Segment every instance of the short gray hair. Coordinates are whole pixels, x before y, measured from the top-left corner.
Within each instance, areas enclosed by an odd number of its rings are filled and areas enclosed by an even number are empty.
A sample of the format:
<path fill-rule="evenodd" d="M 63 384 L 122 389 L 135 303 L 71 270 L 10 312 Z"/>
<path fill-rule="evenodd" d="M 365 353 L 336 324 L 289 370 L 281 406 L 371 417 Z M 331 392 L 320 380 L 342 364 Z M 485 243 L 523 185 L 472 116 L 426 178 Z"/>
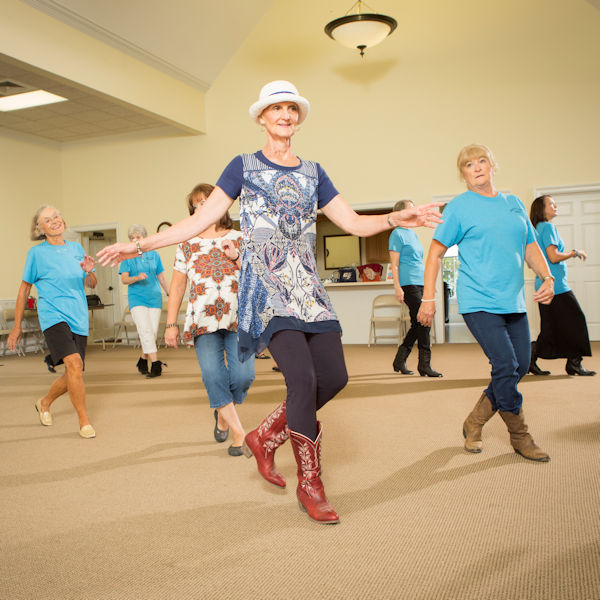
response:
<path fill-rule="evenodd" d="M 55 207 L 51 205 L 43 205 L 37 209 L 32 219 L 31 227 L 30 232 L 30 239 L 33 241 L 45 240 L 46 238 L 45 234 L 43 234 L 39 228 L 38 222 L 40 214 L 46 209 L 51 208 L 55 210 L 57 214 L 63 218 L 63 222 L 66 228 L 66 224 L 62 215 L 61 211 Z"/>
<path fill-rule="evenodd" d="M 403 210 L 408 207 L 409 203 L 414 205 L 413 201 L 409 199 L 405 199 L 397 201 L 394 205 L 393 210 L 394 211 L 399 211 Z"/>
<path fill-rule="evenodd" d="M 129 227 L 128 232 L 128 238 L 131 239 L 134 235 L 138 235 L 142 237 L 147 237 L 147 231 L 146 229 L 143 225 L 139 224 L 134 224 Z"/>

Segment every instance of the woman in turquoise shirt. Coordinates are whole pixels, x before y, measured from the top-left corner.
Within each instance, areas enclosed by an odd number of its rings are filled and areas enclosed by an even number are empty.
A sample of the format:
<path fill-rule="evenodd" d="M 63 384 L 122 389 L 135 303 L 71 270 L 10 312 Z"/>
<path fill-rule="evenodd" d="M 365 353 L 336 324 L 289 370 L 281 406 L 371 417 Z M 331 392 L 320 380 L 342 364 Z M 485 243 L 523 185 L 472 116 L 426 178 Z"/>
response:
<path fill-rule="evenodd" d="M 142 354 L 136 365 L 139 372 L 149 378 L 161 376 L 163 363 L 158 359 L 156 340 L 162 307 L 161 285 L 167 297 L 169 286 L 164 274 L 164 270 L 159 253 L 151 251 L 122 262 L 119 271 L 122 283 L 128 286 L 128 300 L 129 308 L 137 330 L 142 350 Z M 128 238 L 139 246 L 140 241 L 148 235 L 144 225 L 133 224 L 129 229 Z M 152 364 L 148 370 L 148 358 Z"/>
<path fill-rule="evenodd" d="M 49 409 L 56 399 L 67 392 L 78 415 L 80 437 L 89 439 L 97 436 L 86 411 L 86 395 L 83 377 L 86 346 L 89 329 L 89 317 L 84 285 L 93 289 L 97 284 L 94 268 L 94 259 L 86 255 L 82 246 L 78 243 L 63 240 L 66 225 L 61 213 L 54 206 L 42 206 L 36 212 L 32 221 L 31 240 L 44 240 L 29 250 L 16 303 L 14 327 L 7 341 L 9 349 L 14 350 L 22 335 L 21 325 L 26 301 L 34 284 L 38 292 L 38 318 L 50 353 L 52 365 L 64 364 L 66 372 L 51 385 L 47 395 L 36 401 L 35 406 L 41 425 L 52 426 L 54 421 Z"/>
<path fill-rule="evenodd" d="M 530 340 L 524 294 L 524 261 L 530 266 L 543 282 L 534 295 L 535 301 L 549 305 L 553 297 L 553 278 L 535 237 L 535 233 L 522 203 L 517 197 L 496 192 L 493 180 L 496 164 L 492 153 L 486 146 L 476 144 L 462 148 L 456 165 L 469 190 L 455 198 L 444 209 L 444 221 L 435 231 L 426 263 L 424 295 L 418 317 L 423 325 L 430 326 L 435 312 L 435 283 L 441 259 L 450 245 L 458 244 L 460 266 L 457 283 L 458 308 L 467 325 L 487 356 L 492 367 L 490 383 L 463 424 L 466 451 L 477 453 L 482 451 L 481 431 L 484 424 L 498 411 L 506 424 L 514 450 L 527 459 L 546 462 L 551 458 L 536 445 L 528 430 L 521 407 L 523 399 L 516 386 L 528 370 L 530 355 Z"/>
<path fill-rule="evenodd" d="M 558 213 L 555 201 L 551 196 L 545 195 L 535 199 L 530 209 L 530 218 L 535 229 L 538 243 L 545 255 L 552 274 L 555 278 L 555 296 L 549 305 L 539 305 L 541 324 L 541 330 L 536 342 L 532 342 L 530 372 L 536 375 L 549 375 L 550 371 L 542 371 L 536 363 L 537 357 L 548 359 L 566 358 L 566 372 L 570 375 L 591 376 L 597 373 L 585 369 L 582 364 L 582 356 L 592 356 L 585 316 L 567 281 L 567 270 L 566 261 L 571 258 L 578 258 L 583 261 L 587 258 L 585 251 L 573 249 L 567 252 L 555 226 L 550 222 Z M 541 284 L 540 278 L 536 278 L 535 286 L 537 290 Z"/>
<path fill-rule="evenodd" d="M 424 254 L 422 246 L 414 230 L 401 227 L 396 227 L 392 232 L 389 239 L 389 252 L 396 298 L 402 303 L 406 303 L 409 309 L 411 326 L 404 339 L 398 348 L 393 364 L 394 371 L 409 375 L 414 374 L 406 365 L 406 361 L 412 349 L 414 342 L 417 341 L 419 358 L 417 368 L 420 376 L 442 377 L 442 374 L 431 368 L 430 327 L 423 326 L 416 319 L 423 295 L 424 273 L 423 258 Z M 393 210 L 398 211 L 414 207 L 414 203 L 410 200 L 401 200 L 394 205 Z"/>

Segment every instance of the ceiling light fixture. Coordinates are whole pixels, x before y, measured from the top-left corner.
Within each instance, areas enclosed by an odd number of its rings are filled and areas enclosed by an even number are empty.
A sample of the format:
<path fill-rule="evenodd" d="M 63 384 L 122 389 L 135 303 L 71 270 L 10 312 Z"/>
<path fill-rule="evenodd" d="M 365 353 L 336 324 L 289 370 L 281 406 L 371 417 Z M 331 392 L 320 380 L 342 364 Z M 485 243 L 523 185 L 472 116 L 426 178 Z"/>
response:
<path fill-rule="evenodd" d="M 0 111 L 4 112 L 25 109 L 65 101 L 68 99 L 43 90 L 36 90 L 18 94 L 14 94 L 6 97 L 0 98 Z"/>
<path fill-rule="evenodd" d="M 388 16 L 376 13 L 362 13 L 363 2 L 358 0 L 344 16 L 333 20 L 325 26 L 325 32 L 328 36 L 346 47 L 360 50 L 360 56 L 364 56 L 364 50 L 378 44 L 391 34 L 397 26 L 396 20 Z M 356 5 L 357 9 L 357 14 L 348 14 Z"/>

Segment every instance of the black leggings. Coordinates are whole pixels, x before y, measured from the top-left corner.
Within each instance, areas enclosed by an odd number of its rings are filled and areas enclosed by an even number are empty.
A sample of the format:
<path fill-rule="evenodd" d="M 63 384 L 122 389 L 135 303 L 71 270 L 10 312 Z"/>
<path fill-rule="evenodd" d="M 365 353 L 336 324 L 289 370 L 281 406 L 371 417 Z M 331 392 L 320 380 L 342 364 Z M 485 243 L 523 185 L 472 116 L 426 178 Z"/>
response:
<path fill-rule="evenodd" d="M 288 427 L 292 430 L 315 440 L 317 435 L 317 423 L 316 412 L 346 386 L 348 379 L 339 332 L 310 333 L 294 330 L 283 330 L 274 334 L 269 345 L 269 350 L 284 376 L 287 389 L 286 411 Z"/>
<path fill-rule="evenodd" d="M 426 350 L 430 348 L 430 327 L 423 326 L 417 321 L 417 316 L 422 300 L 424 286 L 418 285 L 406 285 L 402 287 L 404 294 L 404 301 L 408 307 L 411 321 L 411 326 L 404 339 L 401 345 L 406 347 L 410 352 L 416 340 L 419 350 Z"/>

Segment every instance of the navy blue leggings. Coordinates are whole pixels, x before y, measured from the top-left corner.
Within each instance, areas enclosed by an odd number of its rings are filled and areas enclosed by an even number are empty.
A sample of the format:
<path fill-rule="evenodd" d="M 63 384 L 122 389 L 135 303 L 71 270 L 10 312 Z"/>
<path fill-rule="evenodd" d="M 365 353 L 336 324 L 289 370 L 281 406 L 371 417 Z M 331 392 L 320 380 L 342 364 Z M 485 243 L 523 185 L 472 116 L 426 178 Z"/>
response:
<path fill-rule="evenodd" d="M 315 440 L 317 435 L 317 423 L 316 412 L 346 386 L 348 379 L 339 332 L 310 333 L 294 330 L 283 330 L 274 334 L 269 344 L 269 350 L 284 376 L 287 389 L 286 409 L 288 428 Z"/>

